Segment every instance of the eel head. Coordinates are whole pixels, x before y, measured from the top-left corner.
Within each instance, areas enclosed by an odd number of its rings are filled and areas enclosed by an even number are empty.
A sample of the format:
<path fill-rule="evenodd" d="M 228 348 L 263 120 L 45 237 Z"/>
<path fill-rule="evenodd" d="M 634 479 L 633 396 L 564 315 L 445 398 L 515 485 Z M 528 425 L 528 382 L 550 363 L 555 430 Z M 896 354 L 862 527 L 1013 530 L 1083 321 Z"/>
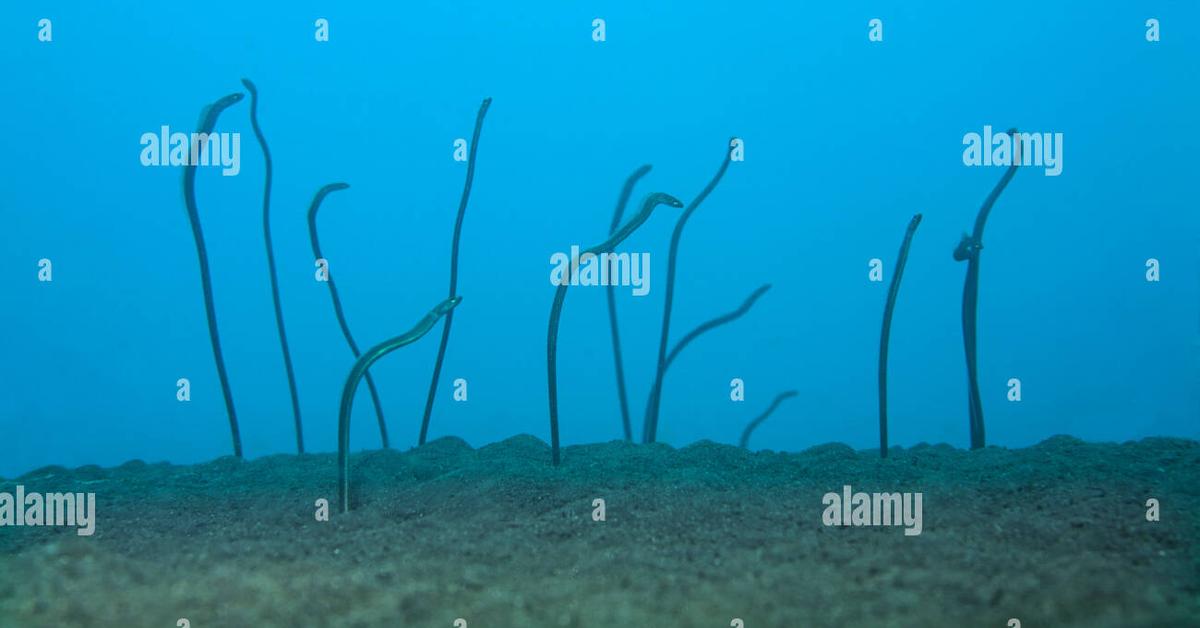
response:
<path fill-rule="evenodd" d="M 644 207 L 650 207 L 661 204 L 671 206 L 669 207 L 682 208 L 684 205 L 680 200 L 666 193 L 657 192 L 649 195 L 644 202 Z"/>
<path fill-rule="evenodd" d="M 982 242 L 974 239 L 966 233 L 964 233 L 954 251 L 953 256 L 956 261 L 964 261 L 975 257 L 983 247 Z"/>
<path fill-rule="evenodd" d="M 462 296 L 454 296 L 438 304 L 434 309 L 432 313 L 439 317 L 443 316 L 455 308 L 462 300 Z"/>

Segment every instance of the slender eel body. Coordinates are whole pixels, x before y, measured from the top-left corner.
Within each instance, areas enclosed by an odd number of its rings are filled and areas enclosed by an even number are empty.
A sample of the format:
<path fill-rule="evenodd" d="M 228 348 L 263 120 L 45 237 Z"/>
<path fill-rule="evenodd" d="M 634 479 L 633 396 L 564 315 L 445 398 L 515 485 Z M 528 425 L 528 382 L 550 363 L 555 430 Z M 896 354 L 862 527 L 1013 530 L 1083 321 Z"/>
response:
<path fill-rule="evenodd" d="M 478 111 L 469 150 L 466 178 L 458 209 L 452 240 L 451 264 L 448 296 L 453 297 L 457 291 L 458 259 L 461 231 L 473 181 L 477 149 L 484 118 L 492 99 L 486 97 L 482 102 Z M 450 333 L 453 317 L 452 310 L 445 315 L 442 334 L 432 376 L 419 434 L 418 443 L 423 445 L 426 441 L 438 384 Z"/>
<path fill-rule="evenodd" d="M 614 285 L 610 282 L 606 287 L 606 293 L 614 356 L 615 371 L 624 438 L 628 442 L 632 442 L 632 426 L 628 408 L 628 404 L 619 334 Z M 610 227 L 610 235 L 617 231 L 626 206 L 637 181 L 650 171 L 651 165 L 643 165 L 628 177 L 619 196 Z"/>
<path fill-rule="evenodd" d="M 280 340 L 293 412 L 297 449 L 300 454 L 304 454 L 304 444 L 302 422 L 296 382 L 282 312 L 277 273 L 270 227 L 270 200 L 273 166 L 269 149 L 258 122 L 257 115 L 258 92 L 255 85 L 249 79 L 243 78 L 242 82 L 250 95 L 250 118 L 253 130 L 264 155 L 265 165 L 265 176 L 263 202 L 263 229 L 272 295 L 278 332 Z"/>
<path fill-rule="evenodd" d="M 887 457 L 888 441 L 887 402 L 887 365 L 890 330 L 894 307 L 912 239 L 923 216 L 919 213 L 914 215 L 909 224 L 904 237 L 890 284 L 882 322 L 878 376 L 880 425 L 880 451 L 881 457 Z"/>
<path fill-rule="evenodd" d="M 967 367 L 969 394 L 969 420 L 971 449 L 983 448 L 986 443 L 982 407 L 977 378 L 977 356 L 976 352 L 979 262 L 984 227 L 988 216 L 995 202 L 1015 174 L 1020 162 L 1019 153 L 1019 142 L 1016 129 L 1011 129 L 1007 132 L 1013 139 L 1013 160 L 1010 166 L 985 200 L 977 215 L 972 236 L 964 235 L 954 252 L 954 259 L 958 261 L 968 260 L 968 268 L 964 285 L 962 317 L 964 345 Z"/>
<path fill-rule="evenodd" d="M 698 326 L 678 341 L 667 356 L 664 368 L 664 373 L 683 349 L 699 336 L 706 332 L 734 321 L 747 313 L 757 300 L 770 289 L 771 284 L 765 284 L 757 289 L 735 310 L 710 320 Z M 647 400 L 648 407 L 655 402 L 654 396 L 658 391 L 652 389 Z"/>
<path fill-rule="evenodd" d="M 547 350 L 548 368 L 548 394 L 553 465 L 558 466 L 560 459 L 557 395 L 557 338 L 560 319 L 567 288 L 571 281 L 570 268 L 564 274 L 561 282 L 557 287 L 552 304 L 548 328 Z M 661 203 L 676 208 L 684 206 L 681 202 L 668 194 L 660 193 L 653 193 L 648 195 L 642 205 L 641 211 L 624 226 L 604 242 L 581 252 L 580 259 L 587 255 L 597 255 L 610 252 L 646 221 L 655 207 Z"/>
<path fill-rule="evenodd" d="M 675 226 L 670 243 L 662 326 L 654 384 L 650 392 L 650 399 L 644 419 L 643 432 L 643 442 L 655 443 L 663 377 L 666 368 L 667 348 L 672 307 L 678 248 L 684 226 L 692 214 L 715 188 L 727 170 L 731 159 L 731 147 L 737 138 L 731 138 L 725 152 L 725 156 L 718 171 L 702 191 L 687 207 L 682 213 Z"/>
<path fill-rule="evenodd" d="M 318 238 L 316 220 L 317 213 L 324 198 L 333 191 L 348 189 L 348 184 L 339 182 L 323 186 L 315 195 L 307 214 L 308 226 L 314 259 L 323 259 Z M 331 272 L 327 279 L 335 313 L 341 330 L 356 359 L 360 357 L 360 352 L 346 321 L 337 288 Z M 369 371 L 365 376 L 376 414 L 382 445 L 385 449 L 390 447 L 387 429 L 377 390 Z"/>
<path fill-rule="evenodd" d="M 383 342 L 372 347 L 358 358 L 351 369 L 344 386 L 339 408 L 338 431 L 339 511 L 345 513 L 350 509 L 349 498 L 349 452 L 350 422 L 354 397 L 359 383 L 365 376 L 369 367 L 385 355 L 417 340 L 430 331 L 439 319 L 454 309 L 463 300 L 456 296 L 441 302 L 406 333 Z"/>
<path fill-rule="evenodd" d="M 771 284 L 764 284 L 757 289 L 735 310 L 710 320 L 698 326 L 678 341 L 667 357 L 665 368 L 668 368 L 681 351 L 696 338 L 706 332 L 734 321 L 747 313 L 759 298 L 771 288 Z"/>
<path fill-rule="evenodd" d="M 772 414 L 783 401 L 798 394 L 796 390 L 790 390 L 779 394 L 764 412 L 750 422 L 745 428 L 740 438 L 739 445 L 742 448 L 748 448 L 749 439 L 753 431 Z"/>
<path fill-rule="evenodd" d="M 239 458 L 243 457 L 238 421 L 230 389 L 218 332 L 208 258 L 195 196 L 196 160 L 189 160 L 183 171 L 183 193 L 197 251 L 210 339 L 230 425 L 234 455 Z M 212 132 L 219 116 L 225 109 L 243 99 L 243 93 L 233 93 L 222 98 L 207 107 L 202 111 L 199 124 L 198 133 L 206 136 Z M 200 148 L 198 140 L 191 148 L 192 154 L 197 154 Z"/>

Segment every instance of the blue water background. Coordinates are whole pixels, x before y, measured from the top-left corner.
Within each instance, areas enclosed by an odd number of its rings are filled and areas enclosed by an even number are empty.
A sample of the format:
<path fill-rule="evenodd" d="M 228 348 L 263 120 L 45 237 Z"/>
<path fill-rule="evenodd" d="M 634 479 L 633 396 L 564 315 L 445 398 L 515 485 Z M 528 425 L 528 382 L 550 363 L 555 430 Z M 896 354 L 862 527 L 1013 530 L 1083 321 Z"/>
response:
<path fill-rule="evenodd" d="M 728 442 L 783 389 L 800 391 L 757 431 L 751 446 L 793 451 L 833 440 L 864 448 L 877 444 L 876 362 L 886 282 L 868 282 L 868 259 L 882 258 L 888 280 L 909 217 L 922 212 L 896 311 L 891 346 L 892 444 L 969 443 L 960 307 L 965 266 L 950 254 L 1003 170 L 962 165 L 962 136 L 985 126 L 1064 133 L 1064 173 L 1018 172 L 989 219 L 982 260 L 979 323 L 980 378 L 990 444 L 1021 447 L 1062 432 L 1092 441 L 1200 435 L 1200 220 L 1195 194 L 1200 10 L 1185 3 L 1071 5 L 1041 2 L 900 4 L 556 2 L 504 3 L 462 1 L 377 4 L 215 2 L 174 6 L 115 3 L 8 4 L 0 21 L 3 193 L 0 197 L 0 474 L 14 475 L 45 464 L 116 464 L 132 458 L 188 463 L 231 453 L 229 432 L 208 339 L 195 252 L 181 193 L 181 169 L 140 166 L 138 137 L 163 125 L 190 133 L 202 107 L 253 79 L 261 94 L 259 116 L 274 158 L 273 226 L 282 293 L 310 451 L 334 450 L 338 397 L 353 359 L 335 323 L 326 285 L 315 282 L 304 214 L 315 190 L 332 181 L 351 183 L 323 206 L 319 229 L 353 332 L 364 347 L 405 331 L 446 295 L 452 228 L 466 166 L 451 159 L 454 139 L 469 136 L 479 102 L 491 96 L 463 238 L 457 310 L 430 436 L 457 435 L 478 446 L 526 432 L 548 441 L 545 350 L 552 253 L 604 240 L 620 185 L 639 164 L 654 164 L 634 196 L 661 190 L 689 202 L 715 173 L 730 135 L 745 139 L 745 154 L 687 225 L 680 251 L 672 337 L 735 307 L 760 283 L 774 286 L 747 316 L 691 345 L 666 376 L 659 438 L 679 447 L 702 438 Z M 248 457 L 294 451 L 291 410 L 272 310 L 261 224 L 263 162 L 243 101 L 223 114 L 217 130 L 242 133 L 242 172 L 235 178 L 201 170 L 197 198 L 211 258 L 219 325 Z M 603 289 L 578 287 L 568 294 L 558 345 L 563 443 L 607 441 L 622 436 Z M 625 360 L 636 434 L 652 379 L 665 286 L 667 245 L 678 211 L 662 207 L 620 250 L 652 253 L 651 293 L 639 298 L 618 290 Z M 414 445 L 441 328 L 374 368 L 395 447 Z M 373 411 L 363 388 L 354 411 L 353 447 L 378 447 Z M 1144 21 L 1161 19 L 1163 41 L 1146 43 Z M 53 43 L 37 42 L 37 19 L 53 19 Z M 314 42 L 314 19 L 330 20 L 330 42 Z M 53 260 L 53 283 L 37 282 L 38 259 Z M 451 381 L 468 379 L 469 401 L 453 402 Z M 884 42 L 867 41 L 869 19 L 884 20 Z M 1162 281 L 1145 281 L 1146 259 L 1161 260 Z M 190 378 L 192 401 L 177 402 L 175 381 Z M 1022 379 L 1022 402 L 1005 399 L 1010 377 Z M 731 402 L 729 381 L 746 381 L 746 401 Z M 607 42 L 592 41 L 592 19 L 606 19 Z"/>

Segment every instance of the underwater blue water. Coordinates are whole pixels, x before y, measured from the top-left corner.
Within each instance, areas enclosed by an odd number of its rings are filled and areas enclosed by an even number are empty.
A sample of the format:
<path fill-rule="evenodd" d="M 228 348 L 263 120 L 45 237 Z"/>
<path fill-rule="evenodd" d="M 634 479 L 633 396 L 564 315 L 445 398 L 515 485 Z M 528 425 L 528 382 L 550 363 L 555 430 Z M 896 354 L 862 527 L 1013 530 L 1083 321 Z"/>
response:
<path fill-rule="evenodd" d="M 731 443 L 780 390 L 800 391 L 755 432 L 751 445 L 792 451 L 835 440 L 863 449 L 878 444 L 876 374 L 881 314 L 897 250 L 912 213 L 921 212 L 891 330 L 890 442 L 968 444 L 966 381 L 960 312 L 965 266 L 950 255 L 1004 169 L 963 166 L 963 136 L 987 126 L 1063 134 L 1063 171 L 1054 178 L 1033 167 L 1019 170 L 989 218 L 982 255 L 979 321 L 980 379 L 989 444 L 1018 447 L 1064 432 L 1088 440 L 1127 440 L 1153 435 L 1200 437 L 1200 218 L 1195 195 L 1200 10 L 1187 3 L 1102 3 L 1083 8 L 1055 3 L 833 4 L 405 2 L 370 7 L 325 3 L 212 2 L 131 10 L 123 3 L 7 4 L 0 13 L 5 186 L 0 203 L 0 383 L 0 474 L 12 476 L 42 465 L 116 464 L 132 458 L 188 463 L 230 454 L 229 431 L 213 361 L 179 168 L 141 166 L 139 136 L 164 126 L 191 133 L 202 107 L 254 80 L 260 92 L 259 118 L 274 158 L 271 224 L 309 451 L 334 450 L 339 395 L 353 359 L 336 325 L 325 284 L 315 282 L 304 212 L 320 185 L 349 182 L 321 208 L 321 239 L 356 338 L 363 348 L 405 331 L 446 295 L 452 230 L 466 166 L 452 159 L 454 139 L 469 137 L 479 102 L 492 96 L 463 233 L 457 308 L 430 436 L 457 435 L 477 446 L 526 432 L 548 441 L 545 355 L 552 254 L 603 241 L 623 180 L 641 164 L 654 164 L 633 197 L 660 190 L 689 202 L 713 176 L 733 135 L 743 139 L 746 152 L 687 224 L 680 250 L 672 338 L 736 306 L 762 282 L 774 286 L 745 317 L 694 342 L 666 374 L 659 439 L 678 446 L 704 438 Z M 271 301 L 261 223 L 263 161 L 243 101 L 222 114 L 217 130 L 241 133 L 241 173 L 230 178 L 201 167 L 197 199 L 211 258 L 218 321 L 247 457 L 295 451 L 291 409 Z M 570 289 L 559 339 L 559 395 L 564 445 L 621 438 L 604 289 Z M 680 210 L 662 208 L 618 250 L 651 253 L 650 294 L 640 298 L 618 288 L 622 339 L 636 435 L 654 373 L 670 234 Z M 374 367 L 395 448 L 414 446 L 441 327 Z M 374 417 L 364 386 L 354 410 L 353 448 L 379 447 Z M 1144 21 L 1161 20 L 1162 41 L 1146 42 Z M 314 19 L 329 19 L 330 41 L 314 41 Z M 870 18 L 883 19 L 884 41 L 867 41 Z M 868 281 L 870 259 L 883 259 L 885 282 Z M 53 42 L 37 41 L 37 21 L 53 20 Z M 191 379 L 191 402 L 176 400 L 178 378 Z M 455 378 L 468 380 L 468 401 L 452 400 Z M 745 402 L 730 400 L 732 378 L 745 380 Z M 37 281 L 42 257 L 53 262 L 53 282 Z M 605 19 L 607 41 L 592 41 L 594 18 Z M 1021 379 L 1022 400 L 1007 400 L 1009 378 Z M 1149 258 L 1160 260 L 1161 280 L 1145 280 Z"/>

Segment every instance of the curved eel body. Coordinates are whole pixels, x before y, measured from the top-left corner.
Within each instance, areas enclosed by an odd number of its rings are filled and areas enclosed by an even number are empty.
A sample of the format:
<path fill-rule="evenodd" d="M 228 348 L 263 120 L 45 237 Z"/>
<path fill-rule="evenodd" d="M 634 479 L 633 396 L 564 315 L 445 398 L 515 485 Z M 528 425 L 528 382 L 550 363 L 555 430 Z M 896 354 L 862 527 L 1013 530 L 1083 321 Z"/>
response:
<path fill-rule="evenodd" d="M 321 252 L 317 233 L 316 216 L 321 204 L 326 196 L 332 192 L 347 189 L 350 185 L 339 182 L 326 185 L 316 193 L 308 211 L 307 219 L 314 259 L 320 259 L 324 257 Z M 342 332 L 356 359 L 360 357 L 360 351 L 351 333 L 345 318 L 338 291 L 332 274 L 329 274 L 327 282 L 330 292 L 336 317 Z M 390 447 L 387 429 L 378 392 L 372 377 L 368 371 L 365 376 L 376 414 L 382 445 L 385 449 Z"/>
<path fill-rule="evenodd" d="M 369 367 L 385 355 L 417 340 L 430 331 L 440 318 L 450 312 L 462 301 L 461 297 L 455 296 L 438 304 L 409 331 L 372 347 L 360 356 L 351 369 L 344 386 L 339 407 L 338 432 L 339 511 L 345 513 L 350 509 L 349 498 L 349 452 L 350 422 L 354 397 L 359 383 L 365 376 Z"/>
<path fill-rule="evenodd" d="M 614 355 L 615 372 L 624 438 L 628 442 L 632 442 L 632 426 L 628 408 L 628 402 L 620 343 L 614 286 L 610 283 L 606 288 L 608 310 Z M 651 165 L 647 164 L 640 167 L 629 176 L 625 183 L 619 196 L 610 227 L 609 233 L 613 235 L 618 229 L 625 209 L 636 182 L 651 170 Z"/>
<path fill-rule="evenodd" d="M 669 250 L 663 317 L 654 384 L 650 392 L 650 400 L 648 404 L 643 426 L 643 442 L 649 443 L 655 442 L 656 436 L 662 384 L 667 362 L 667 348 L 673 299 L 677 255 L 683 229 L 688 219 L 715 188 L 726 172 L 731 160 L 731 147 L 737 138 L 731 138 L 726 148 L 723 161 L 717 172 L 703 190 L 687 207 L 678 219 L 672 234 Z"/>
<path fill-rule="evenodd" d="M 547 351 L 548 375 L 548 392 L 553 465 L 557 466 L 560 461 L 557 396 L 557 374 L 556 369 L 557 337 L 562 308 L 570 279 L 568 269 L 556 291 L 552 304 L 548 328 Z M 651 193 L 644 201 L 640 212 L 607 240 L 580 253 L 581 260 L 587 255 L 597 255 L 611 251 L 646 221 L 655 207 L 660 204 L 678 208 L 684 206 L 679 200 L 665 193 Z"/>
<path fill-rule="evenodd" d="M 458 258 L 461 233 L 466 209 L 473 181 L 477 149 L 483 121 L 491 102 L 491 98 L 485 98 L 479 107 L 470 145 L 466 178 L 457 214 L 452 241 L 450 277 L 448 296 L 453 297 L 457 292 Z M 422 445 L 426 443 L 433 405 L 447 346 L 453 318 L 453 311 L 449 311 L 445 317 L 441 339 L 428 392 L 417 444 Z"/>
<path fill-rule="evenodd" d="M 744 449 L 748 447 L 749 438 L 754 430 L 772 414 L 783 401 L 791 397 L 798 395 L 798 391 L 790 390 L 779 394 L 776 397 L 765 411 L 749 423 L 744 430 L 739 441 L 739 446 Z"/>
<path fill-rule="evenodd" d="M 238 421 L 230 389 L 218 332 L 207 251 L 198 213 L 195 191 L 196 164 L 189 161 L 183 172 L 183 193 L 197 251 L 210 339 L 230 425 L 234 454 L 238 459 L 243 457 Z M 197 133 L 206 136 L 212 132 L 219 116 L 225 109 L 243 99 L 243 93 L 232 93 L 205 107 L 201 112 Z M 195 153 L 198 149 L 194 144 L 191 148 Z"/>
<path fill-rule="evenodd" d="M 890 329 L 896 299 L 912 239 L 923 216 L 919 213 L 914 215 L 909 224 L 904 237 L 890 284 L 884 312 L 881 335 L 878 375 L 880 426 L 880 451 L 881 457 L 887 457 L 888 441 L 887 402 L 887 366 Z"/>
<path fill-rule="evenodd" d="M 754 291 L 737 309 L 717 317 L 699 325 L 677 342 L 667 356 L 664 367 L 664 374 L 679 354 L 685 347 L 702 334 L 725 324 L 730 323 L 746 314 L 759 298 L 771 288 L 771 284 L 764 284 Z M 655 396 L 660 391 L 652 389 L 647 400 L 647 413 L 653 404 L 657 403 Z"/>
<path fill-rule="evenodd" d="M 299 454 L 304 454 L 304 446 L 302 422 L 296 382 L 282 311 L 276 265 L 270 227 L 270 198 L 273 170 L 271 155 L 263 133 L 258 123 L 257 114 L 258 92 L 253 82 L 243 77 L 242 82 L 250 95 L 250 117 L 252 128 L 263 153 L 265 162 L 265 174 L 263 204 L 263 229 L 271 289 L 277 326 L 285 367 L 293 413 L 297 450 Z"/>
<path fill-rule="evenodd" d="M 1019 159 L 1014 158 L 1013 162 L 985 200 L 977 215 L 973 232 L 968 238 L 965 234 L 954 252 L 954 259 L 968 262 L 968 268 L 964 284 L 962 316 L 963 334 L 968 377 L 970 445 L 973 450 L 986 446 L 982 405 L 977 379 L 977 355 L 976 351 L 979 263 L 983 232 L 987 217 L 999 196 L 1013 177 L 1019 165 Z M 1017 129 L 1009 129 L 1008 134 L 1014 137 Z"/>

